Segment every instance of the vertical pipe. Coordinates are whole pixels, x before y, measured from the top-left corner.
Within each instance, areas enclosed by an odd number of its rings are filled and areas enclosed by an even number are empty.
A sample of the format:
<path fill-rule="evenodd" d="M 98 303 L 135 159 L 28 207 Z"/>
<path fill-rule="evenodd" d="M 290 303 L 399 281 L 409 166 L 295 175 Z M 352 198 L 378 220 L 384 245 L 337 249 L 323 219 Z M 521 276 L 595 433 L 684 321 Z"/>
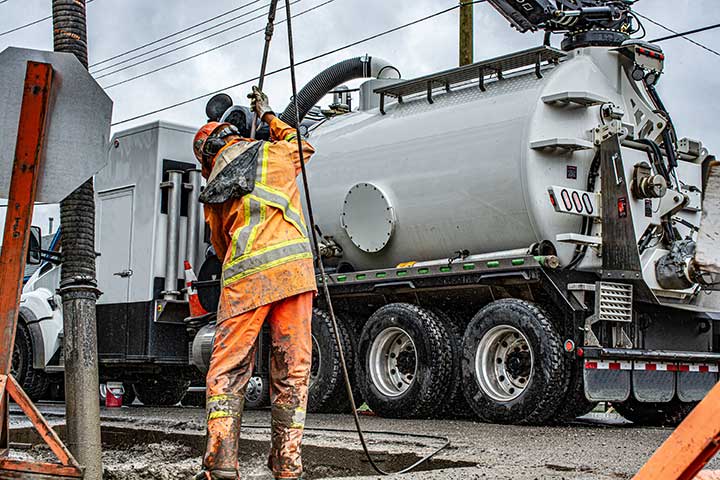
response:
<path fill-rule="evenodd" d="M 63 347 L 65 370 L 65 388 L 68 447 L 80 464 L 84 466 L 84 479 L 89 480 L 102 480 L 101 442 L 98 395 L 99 389 L 99 378 L 97 344 L 96 300 L 100 291 L 97 289 L 95 255 L 95 204 L 93 178 L 90 178 L 60 203 L 62 237 L 62 260 L 60 292 L 62 297 L 64 330 Z M 85 0 L 52 0 L 54 51 L 72 53 L 87 69 L 88 57 Z"/>
<path fill-rule="evenodd" d="M 460 0 L 461 5 L 460 10 L 459 39 L 459 65 L 461 66 L 468 65 L 473 63 L 473 10 L 474 6 L 471 0 Z"/>
<path fill-rule="evenodd" d="M 201 187 L 201 171 L 197 169 L 187 171 L 189 177 L 188 186 L 189 191 L 187 224 L 186 247 L 185 260 L 189 261 L 194 270 L 200 267 L 196 263 L 197 259 L 198 241 L 200 233 L 200 205 L 199 198 Z"/>
<path fill-rule="evenodd" d="M 178 279 L 179 247 L 179 231 L 180 209 L 182 190 L 182 171 L 172 170 L 168 172 L 168 183 L 167 235 L 165 281 L 163 295 L 165 299 L 177 299 L 179 292 L 177 288 Z"/>

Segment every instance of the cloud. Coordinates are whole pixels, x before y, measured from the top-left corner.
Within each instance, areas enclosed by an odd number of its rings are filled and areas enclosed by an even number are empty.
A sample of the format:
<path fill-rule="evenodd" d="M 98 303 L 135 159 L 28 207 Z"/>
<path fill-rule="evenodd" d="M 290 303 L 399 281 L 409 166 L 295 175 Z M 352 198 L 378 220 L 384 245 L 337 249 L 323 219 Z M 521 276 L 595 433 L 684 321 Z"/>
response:
<path fill-rule="evenodd" d="M 259 34 L 200 57 L 108 90 L 115 103 L 114 120 L 120 120 L 255 77 L 259 71 L 264 36 Z M 94 63 L 251 1 L 217 0 L 205 2 L 158 0 L 151 2 L 144 0 L 96 0 L 88 6 L 90 61 Z M 454 5 L 456 0 L 337 0 L 294 20 L 296 58 L 300 60 Z M 714 115 L 720 108 L 720 97 L 709 94 L 720 89 L 720 59 L 681 38 L 662 43 L 667 55 L 666 71 L 658 88 L 681 135 L 700 139 L 709 147 L 720 148 Z M 396 65 L 407 78 L 453 67 L 457 61 L 457 10 L 426 22 L 322 59 L 298 68 L 298 81 L 301 86 L 322 69 L 345 58 L 366 54 L 383 57 Z M 521 34 L 509 28 L 506 21 L 488 5 L 475 5 L 475 53 L 478 60 L 537 45 L 542 41 L 542 34 Z M 676 30 L 684 30 L 717 22 L 720 18 L 720 7 L 716 0 L 642 0 L 635 5 L 639 11 Z M 108 85 L 236 38 L 248 32 L 264 27 L 265 19 L 260 19 L 144 65 L 129 69 L 101 80 L 101 84 Z M 0 6 L 1 31 L 50 14 L 50 2 L 46 0 L 10 0 Z M 10 45 L 47 49 L 52 47 L 51 22 L 46 22 L 0 38 L 0 50 Z M 204 100 L 193 103 L 127 124 L 123 128 L 160 119 L 196 126 L 204 120 Z M 266 89 L 276 109 L 283 109 L 289 98 L 289 74 L 283 73 L 267 78 Z M 269 70 L 287 65 L 287 40 L 284 25 L 275 30 L 269 63 Z M 712 31 L 692 37 L 720 50 L 717 32 Z M 318 4 L 324 0 L 301 0 L 292 8 L 296 13 Z M 645 21 L 649 39 L 665 34 L 661 29 Z M 238 101 L 243 101 L 248 88 L 244 86 L 228 91 Z M 233 15 L 237 15 L 267 3 L 262 0 Z"/>

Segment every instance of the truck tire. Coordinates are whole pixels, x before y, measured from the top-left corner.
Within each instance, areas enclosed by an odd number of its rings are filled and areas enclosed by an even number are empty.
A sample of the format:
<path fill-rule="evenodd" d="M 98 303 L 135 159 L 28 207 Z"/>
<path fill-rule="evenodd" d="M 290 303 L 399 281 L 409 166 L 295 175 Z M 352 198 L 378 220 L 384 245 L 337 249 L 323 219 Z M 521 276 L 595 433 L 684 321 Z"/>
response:
<path fill-rule="evenodd" d="M 624 402 L 611 404 L 619 414 L 628 420 L 640 426 L 677 426 L 690 412 L 697 404 L 696 402 L 682 402 L 676 399 L 666 403 L 646 403 L 640 402 L 633 398 Z"/>
<path fill-rule="evenodd" d="M 543 424 L 555 414 L 567 390 L 569 376 L 561 339 L 551 322 L 539 307 L 529 302 L 516 299 L 503 299 L 491 303 L 480 310 L 468 325 L 464 336 L 462 365 L 465 395 L 472 408 L 483 421 L 495 423 L 516 424 Z"/>
<path fill-rule="evenodd" d="M 13 351 L 11 373 L 32 401 L 36 401 L 44 397 L 49 387 L 49 382 L 47 374 L 42 370 L 33 368 L 33 347 L 32 342 L 28 328 L 23 321 L 19 319 L 17 326 L 15 342 Z"/>
<path fill-rule="evenodd" d="M 353 395 L 356 407 L 360 407 L 363 403 L 362 396 L 358 383 L 357 360 L 357 348 L 359 335 L 357 334 L 353 324 L 348 323 L 349 315 L 342 315 L 337 318 L 341 332 L 341 339 L 343 343 L 343 350 L 346 364 L 351 383 Z M 341 369 L 340 374 L 338 394 L 334 397 L 330 399 L 322 409 L 322 413 L 351 413 L 351 405 L 346 388 L 343 374 Z"/>
<path fill-rule="evenodd" d="M 565 423 L 570 422 L 581 416 L 585 415 L 590 412 L 597 406 L 598 402 L 593 402 L 587 399 L 584 392 L 583 365 L 582 361 L 574 361 L 570 368 L 570 382 L 564 398 L 560 403 L 558 410 L 555 415 L 555 419 L 556 423 Z"/>
<path fill-rule="evenodd" d="M 452 370 L 450 386 L 448 388 L 449 396 L 443 411 L 438 412 L 440 417 L 449 419 L 456 418 L 471 418 L 476 415 L 465 398 L 463 388 L 463 378 L 461 366 L 463 335 L 467 322 L 462 320 L 459 314 L 452 312 L 447 313 L 438 309 L 432 309 L 433 313 L 440 319 L 446 327 L 451 337 L 452 361 Z"/>
<path fill-rule="evenodd" d="M 137 397 L 145 406 L 173 406 L 179 403 L 187 392 L 190 382 L 186 380 L 173 379 L 169 376 L 159 376 L 147 377 L 135 383 L 134 386 Z"/>
<path fill-rule="evenodd" d="M 253 376 L 249 380 L 245 395 L 245 407 L 251 409 L 259 409 L 267 407 L 270 405 L 270 393 L 269 380 L 260 376 Z M 203 406 L 204 404 L 204 395 L 203 397 Z"/>
<path fill-rule="evenodd" d="M 362 372 L 360 385 L 365 401 L 374 412 L 384 417 L 397 418 L 430 418 L 443 410 L 450 395 L 453 364 L 451 334 L 440 319 L 429 310 L 408 303 L 394 303 L 381 307 L 372 315 L 363 329 L 358 348 L 359 367 Z"/>
<path fill-rule="evenodd" d="M 339 399 L 340 395 L 345 395 L 343 375 L 341 370 L 340 355 L 335 342 L 332 324 L 329 314 L 319 308 L 314 308 L 312 319 L 312 362 L 308 393 L 308 411 L 316 413 L 323 411 Z M 346 338 L 347 334 L 341 326 L 341 338 Z"/>

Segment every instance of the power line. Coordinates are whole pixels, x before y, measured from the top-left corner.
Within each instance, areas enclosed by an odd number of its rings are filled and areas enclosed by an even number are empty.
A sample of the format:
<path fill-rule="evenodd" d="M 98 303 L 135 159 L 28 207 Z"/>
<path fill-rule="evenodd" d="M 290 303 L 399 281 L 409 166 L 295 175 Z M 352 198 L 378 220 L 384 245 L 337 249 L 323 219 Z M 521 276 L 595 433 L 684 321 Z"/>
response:
<path fill-rule="evenodd" d="M 247 20 L 222 30 L 169 50 L 129 65 L 125 66 L 104 74 L 94 77 L 98 80 L 106 77 L 134 67 L 175 52 L 221 34 L 225 33 L 233 29 L 247 24 L 266 16 L 264 13 L 253 17 Z M 169 47 L 194 36 L 222 25 L 222 23 L 208 29 L 159 47 L 117 63 L 92 72 L 94 75 L 98 73 L 112 68 L 132 60 L 136 59 L 165 48 Z M 229 22 L 266 8 L 270 6 L 268 4 L 248 12 L 245 14 L 228 21 Z M 295 3 L 302 0 L 295 0 Z"/>
<path fill-rule="evenodd" d="M 296 63 L 296 66 L 302 65 L 370 41 L 423 22 L 439 16 L 459 8 L 462 5 L 458 4 L 448 8 L 393 28 L 345 45 L 325 52 L 306 59 Z M 220 89 L 185 100 L 142 114 L 113 123 L 111 126 L 115 126 L 136 120 L 182 106 L 243 85 L 256 81 L 260 77 L 254 77 L 238 83 L 224 87 Z M 286 66 L 267 73 L 266 77 L 288 70 L 290 66 Z M 487 0 L 475 0 L 472 4 L 481 3 Z"/>
<path fill-rule="evenodd" d="M 660 37 L 652 40 L 649 42 L 655 43 L 681 37 L 714 29 L 719 28 L 720 24 L 715 24 L 708 26 L 686 31 L 663 37 Z"/>
<path fill-rule="evenodd" d="M 715 55 L 720 56 L 720 52 L 718 52 L 706 46 L 701 43 L 694 40 L 686 37 L 687 33 L 680 33 L 636 11 L 632 12 L 637 15 L 655 25 L 675 35 L 663 39 L 659 39 L 653 40 L 655 42 L 668 39 L 673 38 L 681 37 L 687 41 L 696 45 Z"/>
<path fill-rule="evenodd" d="M 266 28 L 262 28 L 254 31 L 247 34 L 211 48 L 197 53 L 146 72 L 142 73 L 103 87 L 106 90 L 135 80 L 188 61 L 211 52 L 222 48 L 254 35 L 264 32 Z M 337 0 L 327 0 L 320 4 L 293 15 L 293 17 L 298 17 L 335 1 Z M 274 23 L 278 25 L 285 22 L 285 20 Z M 95 78 L 98 79 L 110 74 L 108 74 Z M 298 2 L 301 0 L 294 0 L 293 4 Z"/>
<path fill-rule="evenodd" d="M 143 49 L 179 35 L 188 31 L 235 12 L 256 3 L 258 3 L 263 0 L 252 0 L 250 2 L 195 24 L 152 41 L 115 55 L 95 63 L 89 66 L 92 68 Z M 257 10 L 253 10 L 244 14 L 225 21 L 219 24 L 191 35 L 175 41 L 165 46 L 173 45 L 172 44 L 213 29 L 219 26 L 242 17 Z M 134 57 L 115 64 L 118 65 L 139 57 Z M 152 53 L 157 50 L 152 50 L 144 54 Z M 104 67 L 98 71 L 104 70 L 111 67 Z"/>
<path fill-rule="evenodd" d="M 5 35 L 10 34 L 28 27 L 38 24 L 47 20 L 52 19 L 52 15 L 35 20 L 31 22 L 11 29 L 0 33 L 0 37 Z M 86 0 L 86 4 L 92 3 L 95 0 Z M 6 1 L 8 0 L 3 0 Z"/>

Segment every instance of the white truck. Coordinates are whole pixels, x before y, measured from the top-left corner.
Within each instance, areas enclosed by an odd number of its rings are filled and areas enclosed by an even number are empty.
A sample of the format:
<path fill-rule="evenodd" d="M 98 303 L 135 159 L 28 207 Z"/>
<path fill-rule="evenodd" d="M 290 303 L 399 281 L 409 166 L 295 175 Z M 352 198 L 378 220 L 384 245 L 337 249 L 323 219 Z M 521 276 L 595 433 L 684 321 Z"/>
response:
<path fill-rule="evenodd" d="M 374 77 L 361 85 L 358 110 L 303 125 L 317 152 L 308 168 L 322 244 L 320 254 L 328 272 L 327 282 L 340 320 L 340 332 L 357 392 L 377 414 L 394 417 L 433 417 L 459 413 L 490 422 L 535 424 L 582 415 L 600 401 L 610 402 L 631 421 L 658 424 L 676 423 L 717 382 L 720 359 L 718 210 L 720 206 L 720 172 L 713 156 L 696 139 L 680 138 L 655 88 L 665 66 L 661 48 L 629 38 L 637 25 L 627 0 L 488 0 L 521 31 L 540 28 L 565 34 L 561 49 L 544 46 L 409 80 L 400 80 L 398 70 L 385 60 L 365 56 L 344 61 L 322 72 L 299 93 L 300 119 L 327 93 L 353 78 Z M 98 303 L 99 349 L 103 378 L 132 382 L 142 402 L 160 404 L 178 400 L 190 380 L 199 380 L 207 364 L 215 328 L 213 314 L 190 318 L 183 292 L 182 265 L 186 259 L 198 268 L 200 301 L 212 313 L 219 294 L 220 262 L 210 250 L 197 198 L 202 184 L 190 147 L 195 129 L 156 121 L 115 135 L 108 166 L 96 176 L 98 279 L 104 294 Z M 348 408 L 324 299 L 319 296 L 314 314 L 310 410 L 333 412 Z M 246 125 L 247 112 L 221 94 L 207 104 L 208 117 Z M 261 335 L 257 376 L 265 379 L 267 351 Z M 280 115 L 288 122 L 296 117 L 291 106 Z"/>

